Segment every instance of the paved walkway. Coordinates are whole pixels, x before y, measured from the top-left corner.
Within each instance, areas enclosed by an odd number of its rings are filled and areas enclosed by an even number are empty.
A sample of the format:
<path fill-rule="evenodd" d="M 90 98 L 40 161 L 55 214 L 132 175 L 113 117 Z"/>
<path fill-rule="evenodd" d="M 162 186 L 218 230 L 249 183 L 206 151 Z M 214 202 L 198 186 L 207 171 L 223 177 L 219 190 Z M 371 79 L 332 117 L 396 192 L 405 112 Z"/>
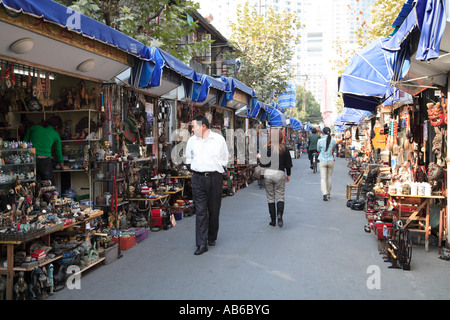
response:
<path fill-rule="evenodd" d="M 345 188 L 351 180 L 348 174 L 347 161 L 341 158 L 337 159 L 333 180 L 332 199 L 325 203 L 320 193 L 320 175 L 311 173 L 306 155 L 299 159 L 295 159 L 291 182 L 287 184 L 284 228 L 268 226 L 269 218 L 264 188 L 260 190 L 255 182 L 231 196 L 223 198 L 219 234 L 216 246 L 201 256 L 194 256 L 195 246 L 194 236 L 195 216 L 178 221 L 175 227 L 167 231 L 149 232 L 149 237 L 129 250 L 123 252 L 123 257 L 110 264 L 101 266 L 84 274 L 81 280 L 81 289 L 63 289 L 48 300 L 89 299 L 113 299 L 216 300 L 223 299 L 241 300 L 353 299 L 450 299 L 450 262 L 438 259 L 437 247 L 431 245 L 430 252 L 426 253 L 423 244 L 413 248 L 412 267 L 410 271 L 390 269 L 379 254 L 375 235 L 363 232 L 366 221 L 364 211 L 354 211 L 346 207 Z"/>

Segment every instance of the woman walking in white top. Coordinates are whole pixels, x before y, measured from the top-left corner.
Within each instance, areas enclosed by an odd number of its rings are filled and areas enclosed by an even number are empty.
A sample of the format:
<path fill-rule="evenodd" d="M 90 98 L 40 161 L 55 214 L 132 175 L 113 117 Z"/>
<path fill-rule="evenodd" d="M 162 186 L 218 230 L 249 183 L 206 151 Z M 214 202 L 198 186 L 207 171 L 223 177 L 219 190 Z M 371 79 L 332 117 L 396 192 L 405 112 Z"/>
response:
<path fill-rule="evenodd" d="M 328 201 L 330 198 L 331 189 L 332 185 L 332 175 L 334 168 L 334 161 L 333 150 L 336 146 L 338 144 L 342 142 L 340 139 L 337 141 L 331 137 L 331 131 L 329 127 L 324 127 L 322 131 L 324 135 L 317 143 L 317 150 L 319 153 L 319 165 L 321 177 L 321 190 L 323 197 L 323 201 Z"/>

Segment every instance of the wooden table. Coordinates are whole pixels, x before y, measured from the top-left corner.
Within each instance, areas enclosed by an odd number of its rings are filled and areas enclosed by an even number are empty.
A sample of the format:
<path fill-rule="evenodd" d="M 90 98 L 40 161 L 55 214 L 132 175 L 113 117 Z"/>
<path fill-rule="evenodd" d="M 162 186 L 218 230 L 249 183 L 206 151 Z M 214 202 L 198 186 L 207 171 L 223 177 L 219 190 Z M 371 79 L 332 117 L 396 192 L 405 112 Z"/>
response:
<path fill-rule="evenodd" d="M 152 206 L 156 201 L 160 201 L 162 205 L 166 204 L 168 202 L 170 194 L 166 193 L 159 195 L 156 197 L 135 198 L 131 198 L 127 199 L 129 201 L 144 202 L 149 204 L 148 208 L 144 208 L 140 210 L 148 210 L 147 217 L 147 221 L 150 228 L 152 211 Z"/>
<path fill-rule="evenodd" d="M 185 180 L 188 179 L 189 179 L 193 176 L 187 175 L 183 175 L 185 176 L 168 176 L 169 179 L 181 179 L 181 189 L 174 193 L 181 191 L 181 195 L 184 196 Z"/>
<path fill-rule="evenodd" d="M 164 200 L 164 203 L 169 196 L 169 194 L 161 194 L 163 195 L 159 195 L 156 197 L 131 198 L 127 199 L 129 201 L 147 201 L 151 203 L 152 204 L 157 201 Z"/>
<path fill-rule="evenodd" d="M 398 203 L 399 207 L 399 214 L 398 218 L 404 222 L 402 228 L 403 229 L 407 228 L 411 222 L 415 221 L 419 222 L 418 223 L 417 229 L 408 228 L 411 232 L 425 233 L 425 251 L 428 252 L 429 250 L 429 236 L 431 232 L 430 219 L 430 204 L 432 200 L 437 199 L 442 200 L 447 198 L 440 195 L 425 196 L 411 195 L 389 194 L 390 199 L 394 200 Z M 410 204 L 416 200 L 418 207 L 408 216 L 402 216 L 401 205 L 403 204 Z M 425 216 L 421 216 L 420 213 L 422 209 L 425 209 Z M 420 221 L 425 221 L 425 226 L 420 226 Z M 439 238 L 443 237 L 440 233 Z M 442 222 L 442 219 L 439 220 Z"/>

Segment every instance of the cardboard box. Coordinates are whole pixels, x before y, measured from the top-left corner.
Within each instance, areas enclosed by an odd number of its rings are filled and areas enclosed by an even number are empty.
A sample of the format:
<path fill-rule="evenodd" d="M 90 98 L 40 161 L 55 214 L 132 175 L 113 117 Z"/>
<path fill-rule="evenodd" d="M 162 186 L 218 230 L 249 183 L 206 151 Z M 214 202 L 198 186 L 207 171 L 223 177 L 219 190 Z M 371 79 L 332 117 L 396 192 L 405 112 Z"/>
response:
<path fill-rule="evenodd" d="M 105 258 L 106 259 L 102 262 L 105 264 L 108 264 L 114 261 L 118 258 L 118 249 L 119 247 L 117 243 L 116 244 L 108 248 L 104 249 L 104 253 L 103 254 Z"/>

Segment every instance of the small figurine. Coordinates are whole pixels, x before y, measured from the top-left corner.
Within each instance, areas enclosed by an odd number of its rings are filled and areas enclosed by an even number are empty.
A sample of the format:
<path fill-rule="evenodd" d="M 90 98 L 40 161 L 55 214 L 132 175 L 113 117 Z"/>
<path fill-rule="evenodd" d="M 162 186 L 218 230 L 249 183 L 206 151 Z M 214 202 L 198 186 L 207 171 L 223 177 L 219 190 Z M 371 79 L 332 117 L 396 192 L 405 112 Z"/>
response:
<path fill-rule="evenodd" d="M 39 282 L 41 289 L 41 294 L 39 297 L 39 299 L 46 299 L 48 296 L 46 289 L 48 282 L 47 271 L 45 267 L 42 267 L 42 271 L 39 274 Z"/>
<path fill-rule="evenodd" d="M 48 273 L 48 277 L 47 286 L 49 289 L 49 290 L 51 296 L 54 292 L 54 280 L 53 278 L 54 268 L 53 264 L 50 264 L 49 266 Z"/>
<path fill-rule="evenodd" d="M 16 294 L 16 300 L 26 300 L 26 296 L 27 290 L 28 288 L 24 278 L 24 273 L 22 270 L 19 274 L 19 278 L 15 285 L 14 286 L 14 290 Z"/>
<path fill-rule="evenodd" d="M 111 229 L 115 228 L 114 227 L 115 218 L 114 214 L 110 213 L 108 219 L 108 227 Z"/>

